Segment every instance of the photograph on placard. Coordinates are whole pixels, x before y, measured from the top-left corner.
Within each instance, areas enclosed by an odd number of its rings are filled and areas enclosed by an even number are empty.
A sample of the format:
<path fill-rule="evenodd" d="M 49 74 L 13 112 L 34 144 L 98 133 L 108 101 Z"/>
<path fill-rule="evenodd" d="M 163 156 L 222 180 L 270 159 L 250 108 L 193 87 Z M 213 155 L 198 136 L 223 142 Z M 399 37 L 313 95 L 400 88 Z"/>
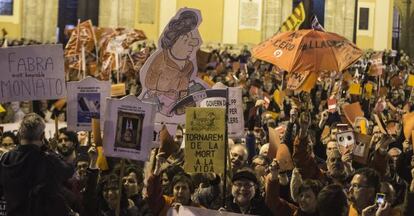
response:
<path fill-rule="evenodd" d="M 140 142 L 142 134 L 142 128 L 144 116 L 143 114 L 131 113 L 130 112 L 118 111 L 117 128 L 115 143 L 114 148 L 128 148 L 137 150 L 141 150 Z"/>
<path fill-rule="evenodd" d="M 13 14 L 13 6 L 14 0 L 0 0 L 0 16 L 12 16 Z"/>
<path fill-rule="evenodd" d="M 78 96 L 78 123 L 90 123 L 92 118 L 100 118 L 100 93 L 79 93 Z"/>

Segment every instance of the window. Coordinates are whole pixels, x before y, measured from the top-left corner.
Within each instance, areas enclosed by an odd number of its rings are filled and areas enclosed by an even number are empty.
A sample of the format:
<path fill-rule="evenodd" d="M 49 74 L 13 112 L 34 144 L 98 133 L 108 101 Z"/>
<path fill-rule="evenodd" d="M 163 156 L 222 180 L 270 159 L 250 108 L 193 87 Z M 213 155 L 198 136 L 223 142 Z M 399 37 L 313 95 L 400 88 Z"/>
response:
<path fill-rule="evenodd" d="M 0 15 L 11 16 L 13 15 L 13 0 L 0 0 Z"/>
<path fill-rule="evenodd" d="M 359 13 L 360 11 L 359 22 L 359 28 L 357 29 L 362 30 L 368 30 L 369 28 L 369 8 L 367 8 L 361 7 Z"/>

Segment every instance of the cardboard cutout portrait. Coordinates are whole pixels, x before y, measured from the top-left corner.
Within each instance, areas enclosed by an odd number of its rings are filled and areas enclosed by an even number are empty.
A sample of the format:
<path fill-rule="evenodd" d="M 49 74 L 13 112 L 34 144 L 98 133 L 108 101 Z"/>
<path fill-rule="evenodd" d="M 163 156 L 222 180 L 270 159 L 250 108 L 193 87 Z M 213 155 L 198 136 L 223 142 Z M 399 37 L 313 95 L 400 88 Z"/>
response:
<path fill-rule="evenodd" d="M 159 39 L 158 48 L 149 58 L 144 65 L 140 72 L 140 78 L 143 88 L 140 98 L 152 101 L 157 104 L 157 115 L 160 115 L 171 118 L 175 115 L 171 110 L 175 102 L 192 93 L 206 88 L 204 83 L 196 77 L 197 73 L 197 61 L 196 54 L 202 44 L 202 40 L 198 28 L 202 20 L 200 11 L 194 9 L 184 8 L 179 10 L 175 16 L 170 20 Z"/>
<path fill-rule="evenodd" d="M 185 97 L 202 90 L 209 88 L 207 84 L 197 77 L 198 68 L 196 54 L 202 44 L 202 40 L 198 28 L 202 21 L 201 14 L 199 10 L 187 8 L 181 8 L 166 26 L 158 41 L 158 49 L 150 56 L 141 69 L 140 74 L 140 78 L 142 86 L 142 91 L 139 97 L 142 101 L 152 102 L 156 105 L 155 128 L 155 137 L 159 137 L 159 132 L 161 129 L 161 123 L 165 123 L 170 134 L 175 134 L 175 129 L 178 124 L 184 124 L 185 120 L 184 110 L 174 110 L 177 108 L 176 104 Z M 155 146 L 159 143 L 159 138 L 153 140 Z"/>

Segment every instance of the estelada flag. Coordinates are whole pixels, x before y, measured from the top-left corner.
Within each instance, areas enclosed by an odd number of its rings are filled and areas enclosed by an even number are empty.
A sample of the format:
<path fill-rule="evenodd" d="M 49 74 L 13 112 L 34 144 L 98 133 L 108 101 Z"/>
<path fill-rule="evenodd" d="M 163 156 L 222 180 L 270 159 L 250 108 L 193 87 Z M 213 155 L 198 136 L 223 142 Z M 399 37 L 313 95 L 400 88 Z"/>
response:
<path fill-rule="evenodd" d="M 278 32 L 284 32 L 289 31 L 298 30 L 302 23 L 305 21 L 306 17 L 306 13 L 304 5 L 303 1 L 302 3 L 301 1 L 297 7 L 293 9 L 293 13 L 283 22 Z"/>

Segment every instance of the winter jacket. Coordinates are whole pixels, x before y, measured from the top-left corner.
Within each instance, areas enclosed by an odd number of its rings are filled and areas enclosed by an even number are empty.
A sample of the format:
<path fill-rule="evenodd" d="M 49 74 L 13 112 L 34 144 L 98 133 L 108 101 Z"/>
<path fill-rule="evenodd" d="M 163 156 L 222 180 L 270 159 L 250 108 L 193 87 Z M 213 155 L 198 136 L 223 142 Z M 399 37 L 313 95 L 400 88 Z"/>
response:
<path fill-rule="evenodd" d="M 21 145 L 2 156 L 0 170 L 0 191 L 5 197 L 7 204 L 7 216 L 55 216 L 57 215 L 64 216 L 69 214 L 69 210 L 60 192 L 61 186 L 63 182 L 70 178 L 74 172 L 73 166 L 67 164 L 56 155 L 52 153 L 42 151 L 37 145 Z"/>

